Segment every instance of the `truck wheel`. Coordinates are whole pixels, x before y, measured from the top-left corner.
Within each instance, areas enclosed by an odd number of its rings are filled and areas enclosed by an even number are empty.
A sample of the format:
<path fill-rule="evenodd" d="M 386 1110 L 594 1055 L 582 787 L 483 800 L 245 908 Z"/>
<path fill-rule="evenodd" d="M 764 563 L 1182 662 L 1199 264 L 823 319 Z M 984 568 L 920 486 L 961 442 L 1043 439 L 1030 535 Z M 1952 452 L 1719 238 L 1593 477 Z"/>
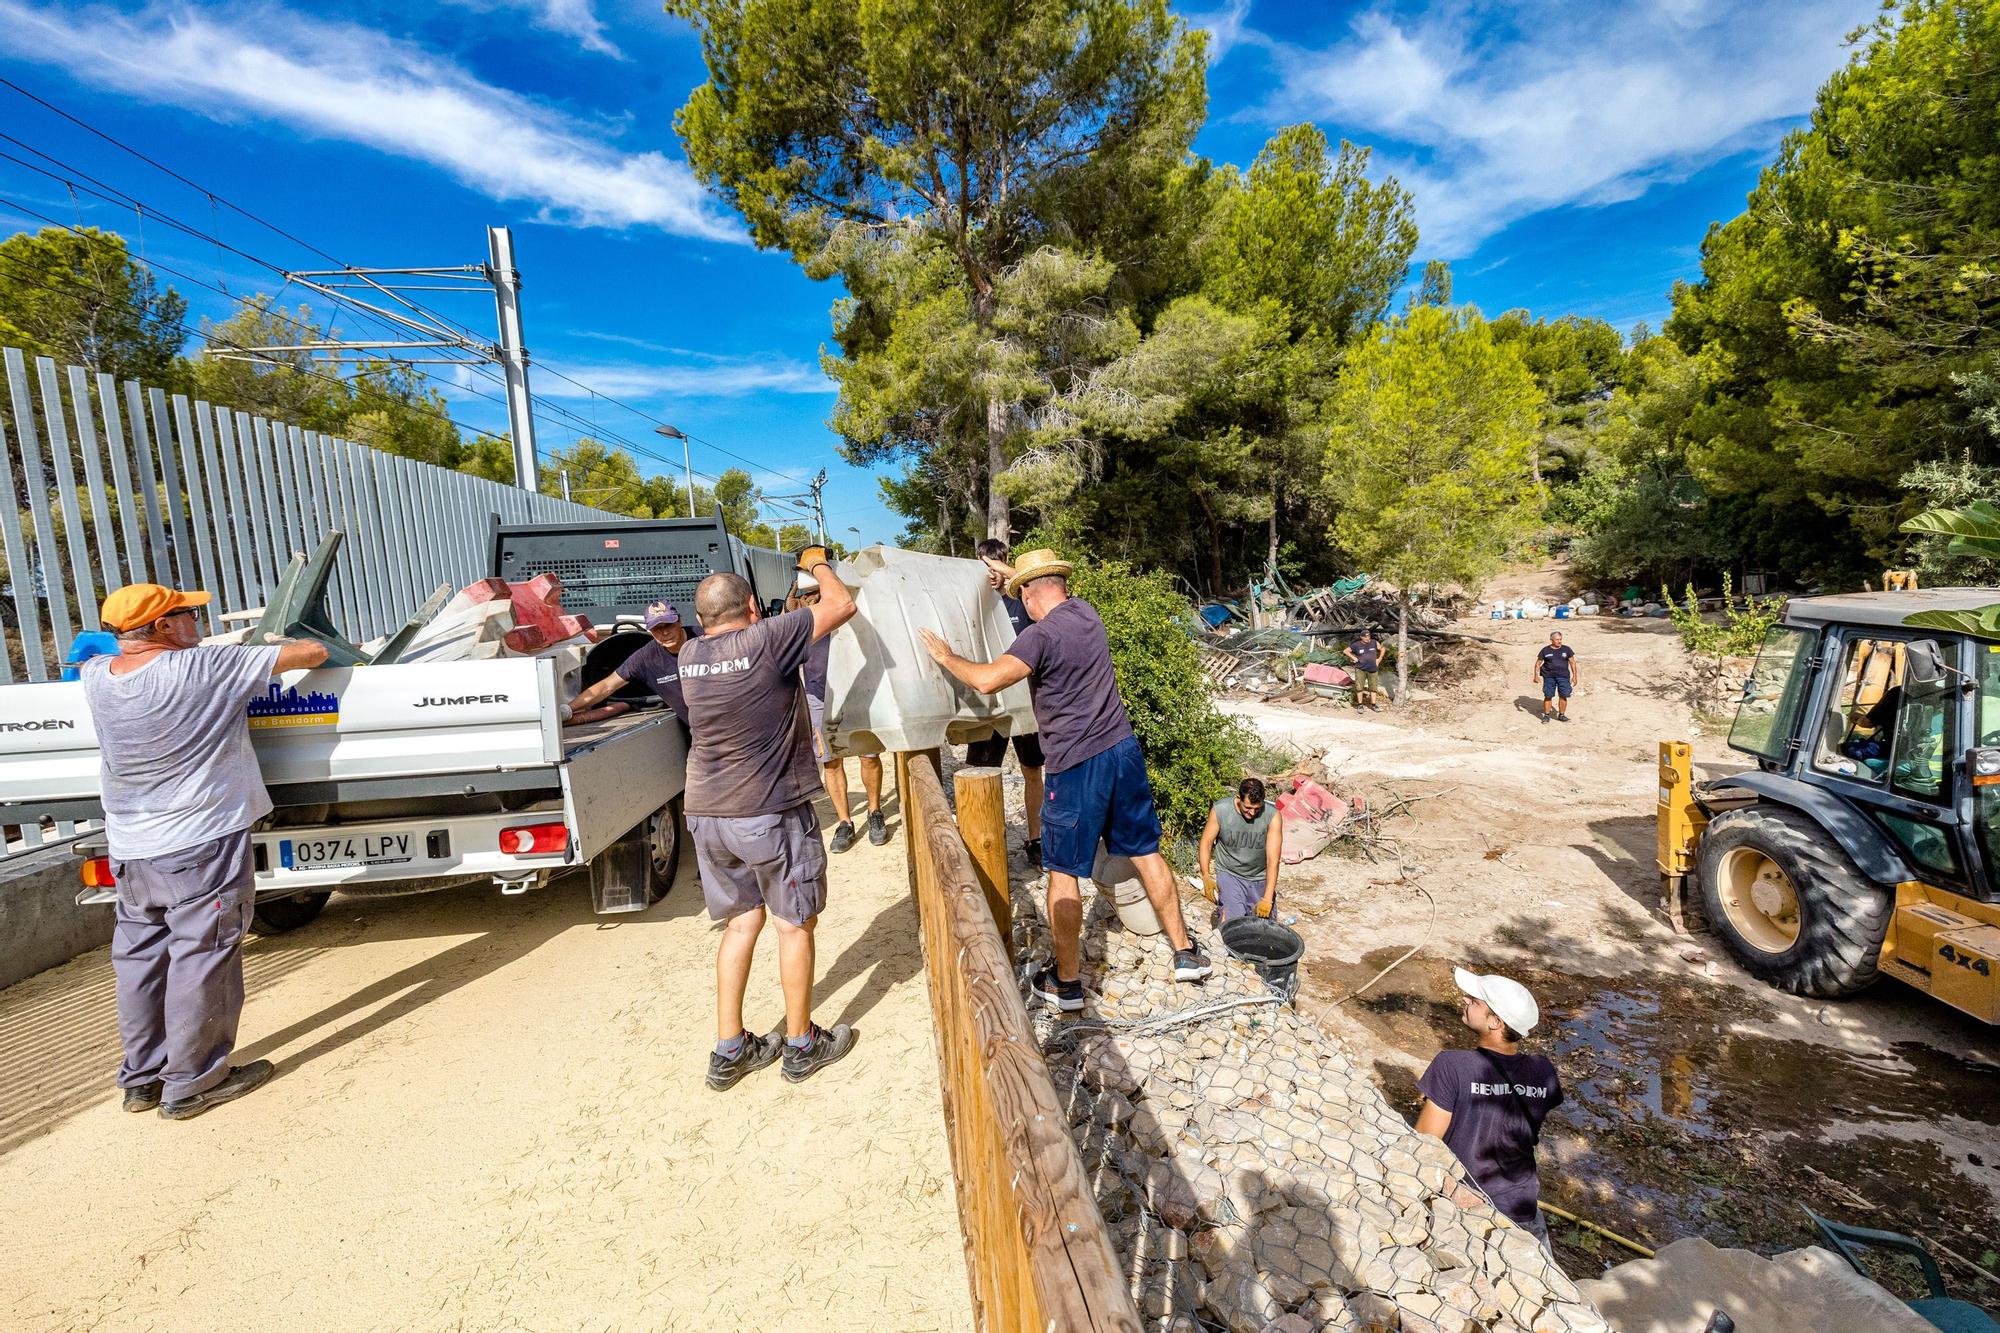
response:
<path fill-rule="evenodd" d="M 256 904 L 253 914 L 253 925 L 260 934 L 269 935 L 284 933 L 306 925 L 318 917 L 332 895 L 331 891 L 303 893 L 284 898 L 263 901 Z"/>
<path fill-rule="evenodd" d="M 1876 981 L 1878 960 L 1894 908 L 1894 894 L 1871 883 L 1818 824 L 1799 812 L 1780 807 L 1756 806 L 1719 815 L 1709 826 L 1699 845 L 1698 865 L 1703 901 L 1711 925 L 1750 972 L 1779 988 L 1796 994 L 1832 998 L 1856 993 Z"/>
<path fill-rule="evenodd" d="M 676 797 L 653 815 L 648 824 L 648 848 L 650 859 L 650 871 L 647 894 L 648 904 L 656 903 L 666 896 L 676 877 L 684 839 L 681 815 L 682 798 Z"/>

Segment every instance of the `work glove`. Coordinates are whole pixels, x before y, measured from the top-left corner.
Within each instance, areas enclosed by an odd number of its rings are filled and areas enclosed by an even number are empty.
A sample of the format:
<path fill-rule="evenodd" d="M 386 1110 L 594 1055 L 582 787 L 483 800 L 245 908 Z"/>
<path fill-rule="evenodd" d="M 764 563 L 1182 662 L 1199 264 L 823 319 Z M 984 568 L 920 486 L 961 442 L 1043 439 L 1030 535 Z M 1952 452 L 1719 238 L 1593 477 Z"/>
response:
<path fill-rule="evenodd" d="M 797 557 L 795 568 L 798 572 L 810 573 L 818 564 L 831 564 L 831 555 L 825 545 L 813 544 L 802 548 Z"/>

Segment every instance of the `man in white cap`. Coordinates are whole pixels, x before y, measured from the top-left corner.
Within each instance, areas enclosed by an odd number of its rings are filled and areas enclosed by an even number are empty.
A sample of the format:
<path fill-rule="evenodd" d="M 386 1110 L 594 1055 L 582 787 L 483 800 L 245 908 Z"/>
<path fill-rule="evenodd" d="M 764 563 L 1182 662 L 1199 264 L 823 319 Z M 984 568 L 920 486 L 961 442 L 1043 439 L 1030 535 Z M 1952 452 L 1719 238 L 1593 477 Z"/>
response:
<path fill-rule="evenodd" d="M 1563 1102 L 1563 1091 L 1553 1063 L 1540 1054 L 1523 1054 L 1520 1043 L 1539 1021 L 1538 1005 L 1527 988 L 1512 979 L 1454 968 L 1454 979 L 1462 994 L 1461 1020 L 1478 1038 L 1473 1049 L 1440 1051 L 1419 1082 L 1425 1101 L 1415 1125 L 1417 1131 L 1443 1139 L 1498 1210 L 1548 1244 L 1547 1231 L 1539 1216 L 1535 1152 L 1544 1116 Z"/>

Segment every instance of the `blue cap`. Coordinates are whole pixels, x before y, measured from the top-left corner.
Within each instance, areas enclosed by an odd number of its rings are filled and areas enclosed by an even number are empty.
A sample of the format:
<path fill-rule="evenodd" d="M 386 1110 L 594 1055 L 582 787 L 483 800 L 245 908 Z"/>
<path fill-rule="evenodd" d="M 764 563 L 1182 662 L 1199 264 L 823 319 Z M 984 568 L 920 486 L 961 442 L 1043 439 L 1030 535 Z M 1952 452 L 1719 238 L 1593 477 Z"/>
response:
<path fill-rule="evenodd" d="M 646 611 L 643 622 L 645 629 L 650 630 L 664 626 L 676 626 L 682 623 L 677 609 L 670 603 L 662 601 L 651 604 Z"/>

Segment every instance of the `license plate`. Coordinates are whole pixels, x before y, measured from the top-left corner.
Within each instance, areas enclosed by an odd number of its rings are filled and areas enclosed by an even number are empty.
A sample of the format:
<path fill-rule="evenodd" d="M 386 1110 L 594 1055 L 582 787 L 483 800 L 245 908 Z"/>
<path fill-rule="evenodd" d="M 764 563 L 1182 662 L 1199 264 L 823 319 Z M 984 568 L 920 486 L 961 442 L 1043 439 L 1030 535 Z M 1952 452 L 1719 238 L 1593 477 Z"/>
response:
<path fill-rule="evenodd" d="M 280 839 L 278 845 L 280 866 L 286 869 L 300 870 L 407 863 L 415 859 L 414 850 L 420 834 L 404 833 L 360 833 L 304 839 Z"/>

